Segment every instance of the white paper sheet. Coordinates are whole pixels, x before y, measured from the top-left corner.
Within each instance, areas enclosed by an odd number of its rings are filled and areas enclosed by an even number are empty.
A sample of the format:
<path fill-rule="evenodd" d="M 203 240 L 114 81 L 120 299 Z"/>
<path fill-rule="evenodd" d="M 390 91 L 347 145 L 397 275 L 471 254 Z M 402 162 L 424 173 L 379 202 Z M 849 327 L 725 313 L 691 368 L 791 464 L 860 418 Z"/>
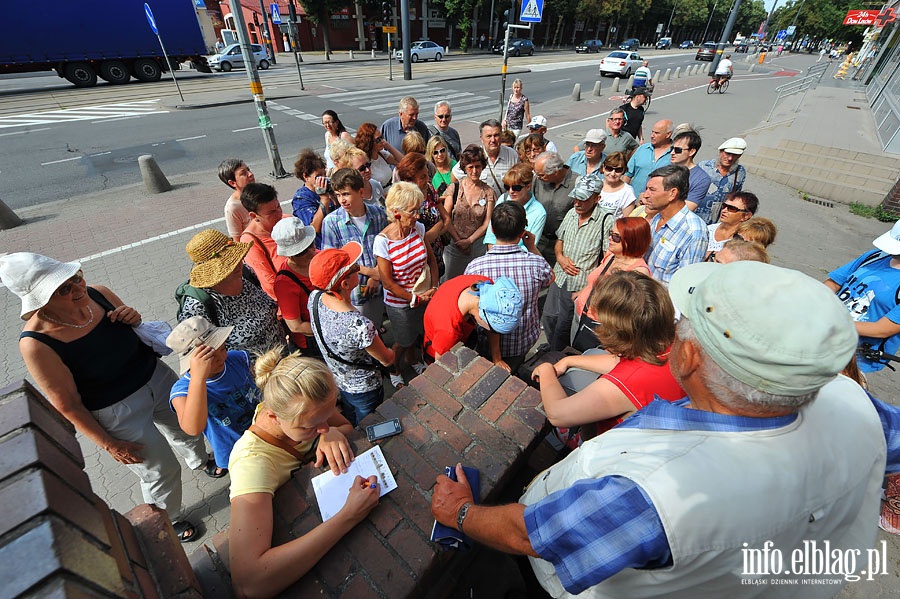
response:
<path fill-rule="evenodd" d="M 347 472 L 336 476 L 330 471 L 317 476 L 312 479 L 312 484 L 318 503 L 323 522 L 334 516 L 345 504 L 354 479 L 357 475 L 367 478 L 373 475 L 377 476 L 381 497 L 398 486 L 380 447 L 376 445 L 367 451 L 355 457 Z"/>

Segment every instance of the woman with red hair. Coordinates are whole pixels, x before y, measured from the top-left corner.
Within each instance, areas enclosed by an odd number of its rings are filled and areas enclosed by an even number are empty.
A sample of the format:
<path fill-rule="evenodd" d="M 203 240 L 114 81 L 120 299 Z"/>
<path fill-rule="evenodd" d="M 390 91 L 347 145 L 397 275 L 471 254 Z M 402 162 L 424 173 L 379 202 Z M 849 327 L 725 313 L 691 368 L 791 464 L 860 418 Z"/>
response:
<path fill-rule="evenodd" d="M 358 129 L 354 140 L 355 146 L 365 152 L 371 161 L 371 177 L 381 183 L 386 189 L 392 182 L 392 172 L 391 165 L 395 166 L 403 159 L 403 154 L 398 150 L 392 147 L 383 137 L 379 129 L 374 123 L 362 123 Z"/>
<path fill-rule="evenodd" d="M 620 271 L 636 271 L 650 276 L 650 270 L 643 257 L 649 248 L 651 240 L 651 232 L 649 224 L 645 219 L 637 217 L 623 217 L 616 220 L 614 226 L 609 234 L 609 250 L 600 263 L 588 276 L 586 285 L 576 297 L 571 339 L 573 344 L 582 322 L 593 329 L 593 321 L 589 313 L 589 297 L 601 278 Z"/>

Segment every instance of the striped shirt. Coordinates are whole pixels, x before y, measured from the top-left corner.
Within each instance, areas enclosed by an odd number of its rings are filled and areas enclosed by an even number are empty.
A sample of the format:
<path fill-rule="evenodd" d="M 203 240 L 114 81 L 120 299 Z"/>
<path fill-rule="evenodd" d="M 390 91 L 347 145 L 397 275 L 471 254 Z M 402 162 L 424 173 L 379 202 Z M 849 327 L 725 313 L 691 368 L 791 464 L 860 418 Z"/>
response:
<path fill-rule="evenodd" d="M 485 255 L 474 259 L 466 268 L 465 275 L 481 275 L 493 280 L 503 276 L 512 279 L 523 297 L 523 311 L 519 323 L 510 333 L 500 335 L 501 356 L 506 357 L 523 355 L 534 345 L 540 334 L 540 315 L 538 305 L 539 291 L 551 283 L 551 268 L 543 256 L 530 253 L 520 245 L 493 245 Z"/>
<path fill-rule="evenodd" d="M 576 264 L 580 271 L 576 276 L 568 275 L 558 263 L 554 266 L 555 282 L 560 288 L 575 292 L 584 288 L 589 273 L 598 263 L 600 258 L 608 247 L 608 234 L 615 222 L 611 212 L 598 203 L 587 221 L 579 225 L 579 217 L 574 207 L 566 214 L 556 233 L 557 238 L 563 242 L 562 253 Z"/>
<path fill-rule="evenodd" d="M 334 248 L 339 249 L 352 240 L 361 244 L 363 251 L 359 264 L 366 267 L 377 267 L 377 261 L 373 250 L 374 240 L 377 236 L 387 225 L 387 219 L 384 209 L 379 205 L 364 203 L 366 219 L 364 229 L 360 230 L 345 209 L 341 207 L 334 212 L 326 216 L 322 224 L 322 249 Z M 368 277 L 360 275 L 360 286 L 354 289 L 351 296 L 352 303 L 357 306 L 364 303 L 360 289 L 361 285 L 367 284 Z M 373 194 L 377 183 L 373 182 Z"/>
<path fill-rule="evenodd" d="M 663 215 L 657 214 L 651 222 L 652 240 L 646 259 L 648 265 L 654 278 L 667 285 L 674 274 L 681 267 L 704 260 L 708 246 L 708 233 L 706 224 L 701 217 L 690 211 L 686 206 L 682 206 L 681 210 L 659 227 Z"/>
<path fill-rule="evenodd" d="M 393 270 L 393 278 L 396 283 L 408 291 L 412 289 L 423 269 L 427 267 L 427 251 L 424 243 L 425 229 L 422 223 L 417 222 L 413 231 L 402 240 L 391 240 L 380 234 L 374 240 L 374 252 L 376 257 L 386 259 L 391 263 Z M 403 307 L 408 305 L 407 301 L 396 296 L 385 287 L 384 292 L 385 305 L 396 307 Z"/>

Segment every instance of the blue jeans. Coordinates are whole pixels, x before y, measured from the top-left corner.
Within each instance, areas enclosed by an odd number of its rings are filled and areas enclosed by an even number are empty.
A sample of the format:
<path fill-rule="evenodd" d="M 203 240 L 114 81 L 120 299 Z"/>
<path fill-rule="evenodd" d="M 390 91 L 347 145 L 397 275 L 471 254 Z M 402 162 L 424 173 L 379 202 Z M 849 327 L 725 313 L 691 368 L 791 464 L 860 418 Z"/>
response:
<path fill-rule="evenodd" d="M 348 392 L 343 390 L 339 390 L 340 401 L 342 405 L 344 414 L 355 428 L 360 421 L 384 401 L 384 390 L 382 386 L 377 387 L 379 388 L 368 391 L 357 393 Z"/>

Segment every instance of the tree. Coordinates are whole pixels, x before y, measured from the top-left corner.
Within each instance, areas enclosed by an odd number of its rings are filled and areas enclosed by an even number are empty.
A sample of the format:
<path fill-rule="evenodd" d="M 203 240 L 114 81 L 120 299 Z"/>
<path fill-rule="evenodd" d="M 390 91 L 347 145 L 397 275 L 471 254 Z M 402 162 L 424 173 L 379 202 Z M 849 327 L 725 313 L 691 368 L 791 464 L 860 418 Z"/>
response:
<path fill-rule="evenodd" d="M 308 18 L 322 30 L 326 59 L 328 59 L 331 52 L 330 41 L 330 13 L 334 11 L 340 10 L 348 7 L 352 4 L 352 0 L 299 0 Z"/>
<path fill-rule="evenodd" d="M 475 0 L 442 0 L 441 4 L 443 5 L 445 17 L 448 23 L 454 23 L 456 28 L 462 31 L 460 42 L 460 48 L 464 53 L 467 49 L 471 32 L 471 21 Z"/>

